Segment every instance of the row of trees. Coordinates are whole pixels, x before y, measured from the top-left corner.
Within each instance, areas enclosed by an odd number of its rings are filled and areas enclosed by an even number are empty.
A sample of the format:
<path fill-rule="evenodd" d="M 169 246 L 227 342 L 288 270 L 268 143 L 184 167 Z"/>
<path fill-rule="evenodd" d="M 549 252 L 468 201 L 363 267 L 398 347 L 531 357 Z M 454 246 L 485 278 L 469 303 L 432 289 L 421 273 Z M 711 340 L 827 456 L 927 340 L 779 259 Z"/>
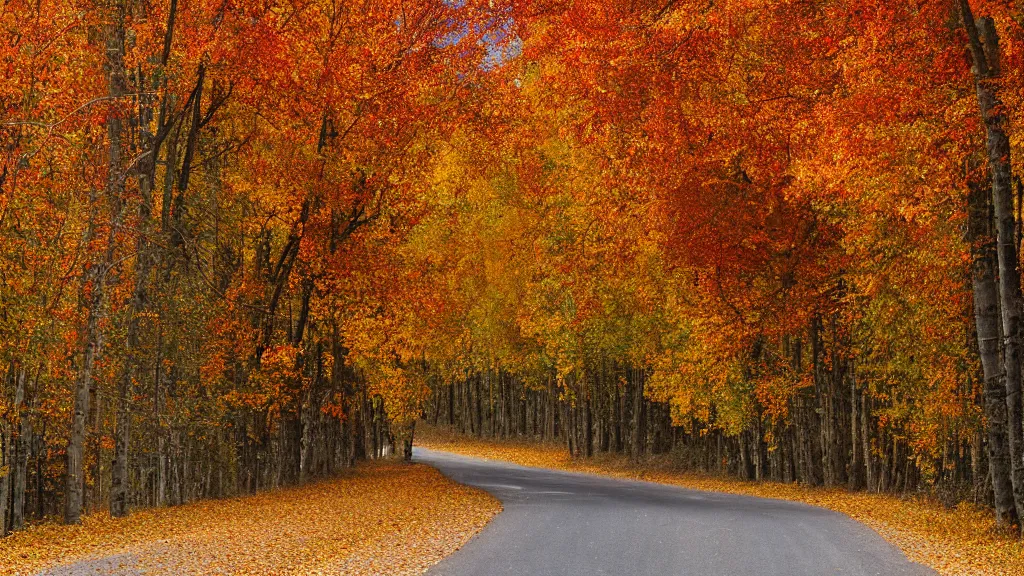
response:
<path fill-rule="evenodd" d="M 84 5 L 53 1 L 4 3 L 0 194 L 0 520 L 0 531 L 55 514 L 75 523 L 86 510 L 166 504 L 268 488 L 331 472 L 362 457 L 408 452 L 417 414 L 475 435 L 557 438 L 574 454 L 672 452 L 689 466 L 747 477 L 882 490 L 940 489 L 944 495 L 992 503 L 1001 524 L 1013 524 L 1024 510 L 1024 430 L 1020 389 L 1020 181 L 1015 177 L 1013 124 L 1022 99 L 1020 13 L 1003 2 L 943 0 L 916 3 L 763 1 L 390 2 L 153 3 L 121 0 Z"/>
<path fill-rule="evenodd" d="M 397 276 L 400 242 L 422 209 L 423 167 L 433 145 L 468 116 L 487 55 L 503 48 L 495 37 L 483 42 L 500 13 L 474 3 L 414 2 L 288 2 L 258 3 L 43 0 L 5 2 L 0 9 L 0 156 L 0 535 L 23 528 L 28 520 L 57 516 L 76 524 L 86 512 L 102 508 L 119 517 L 135 506 L 176 504 L 199 498 L 233 495 L 298 482 L 395 451 L 395 433 L 419 400 L 418 375 L 392 379 L 394 363 L 415 353 L 415 340 L 392 337 L 387 324 L 402 311 L 395 296 L 417 289 L 418 281 Z"/>
<path fill-rule="evenodd" d="M 436 351 L 447 376 L 435 380 L 424 416 L 472 435 L 558 439 L 574 454 L 671 452 L 690 468 L 768 479 L 882 491 L 933 490 L 950 503 L 965 500 L 991 504 L 1001 525 L 1018 524 L 1022 503 L 1020 299 L 1021 188 L 1012 159 L 1017 152 L 1012 130 L 1020 102 L 1021 13 L 1000 2 L 877 3 L 839 0 L 826 2 L 674 2 L 577 4 L 523 25 L 523 56 L 507 64 L 518 88 L 507 98 L 498 134 L 451 139 L 439 180 L 463 191 L 419 227 L 435 246 L 420 256 L 453 271 L 444 293 L 450 314 L 443 343 L 459 342 L 460 356 Z"/>

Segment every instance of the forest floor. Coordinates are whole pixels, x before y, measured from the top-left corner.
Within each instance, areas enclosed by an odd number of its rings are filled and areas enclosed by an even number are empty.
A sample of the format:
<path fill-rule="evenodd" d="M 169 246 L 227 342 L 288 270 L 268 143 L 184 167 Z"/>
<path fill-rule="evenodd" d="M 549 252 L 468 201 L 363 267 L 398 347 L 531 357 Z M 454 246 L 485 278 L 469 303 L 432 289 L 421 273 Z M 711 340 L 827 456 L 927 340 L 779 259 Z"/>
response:
<path fill-rule="evenodd" d="M 925 498 L 854 492 L 839 488 L 817 488 L 773 482 L 753 482 L 681 471 L 666 457 L 651 457 L 637 464 L 622 456 L 601 455 L 585 460 L 571 458 L 563 445 L 470 438 L 421 424 L 416 427 L 416 445 L 431 449 L 530 466 L 596 474 L 676 485 L 690 489 L 746 495 L 802 502 L 840 512 L 868 526 L 901 550 L 911 560 L 930 567 L 943 576 L 1024 576 L 1024 543 L 997 530 L 990 512 L 967 504 L 951 509 Z"/>
<path fill-rule="evenodd" d="M 426 465 L 383 462 L 362 464 L 350 473 L 298 487 L 288 488 L 238 498 L 202 501 L 176 507 L 140 510 L 121 520 L 102 513 L 86 516 L 82 526 L 42 524 L 0 540 L 0 574 L 69 576 L 107 574 L 186 574 L 283 575 L 287 574 L 416 575 L 461 547 L 501 510 L 499 502 L 485 492 L 454 483 Z"/>

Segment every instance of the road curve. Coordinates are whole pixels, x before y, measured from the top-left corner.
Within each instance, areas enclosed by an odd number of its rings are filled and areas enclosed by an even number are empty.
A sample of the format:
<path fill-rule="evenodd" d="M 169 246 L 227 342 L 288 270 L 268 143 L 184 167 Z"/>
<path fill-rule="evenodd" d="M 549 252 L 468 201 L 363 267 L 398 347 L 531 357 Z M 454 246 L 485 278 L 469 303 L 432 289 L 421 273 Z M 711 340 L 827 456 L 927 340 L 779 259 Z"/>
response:
<path fill-rule="evenodd" d="M 671 486 L 519 466 L 416 448 L 413 459 L 434 466 L 454 480 L 484 489 L 502 501 L 505 510 L 463 548 L 428 571 L 426 576 L 670 576 L 935 576 L 935 572 L 911 561 L 869 528 L 841 514 L 800 503 L 691 490 Z"/>

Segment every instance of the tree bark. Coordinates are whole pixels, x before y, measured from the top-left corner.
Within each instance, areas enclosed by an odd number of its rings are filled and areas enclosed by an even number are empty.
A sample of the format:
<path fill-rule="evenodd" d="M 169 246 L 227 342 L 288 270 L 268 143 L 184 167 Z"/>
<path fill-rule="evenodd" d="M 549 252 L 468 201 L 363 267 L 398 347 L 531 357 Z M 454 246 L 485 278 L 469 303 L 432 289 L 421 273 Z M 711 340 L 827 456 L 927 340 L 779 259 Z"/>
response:
<path fill-rule="evenodd" d="M 83 298 L 87 316 L 82 341 L 83 350 L 75 383 L 75 390 L 70 437 L 67 449 L 67 462 L 64 522 L 70 524 L 80 523 L 83 504 L 84 478 L 84 447 L 86 431 L 86 418 L 89 411 L 90 391 L 92 384 L 94 366 L 101 346 L 100 307 L 104 299 L 103 288 L 103 278 L 104 272 L 99 262 L 88 266 L 83 278 Z"/>
<path fill-rule="evenodd" d="M 0 417 L 0 538 L 8 533 L 8 504 L 10 500 L 11 473 L 10 472 L 12 456 L 12 440 L 10 432 L 10 425 L 6 419 Z"/>
<path fill-rule="evenodd" d="M 140 114 L 140 139 L 143 151 L 138 177 L 140 196 L 137 212 L 137 232 L 134 280 L 130 316 L 127 323 L 125 357 L 118 388 L 118 405 L 116 419 L 114 461 L 112 471 L 109 509 L 112 517 L 122 517 L 128 514 L 128 457 L 130 437 L 131 405 L 135 383 L 141 365 L 140 332 L 140 318 L 146 310 L 146 286 L 150 270 L 149 236 L 151 228 L 153 178 L 152 169 L 156 160 L 152 158 L 153 150 L 153 135 L 147 132 L 152 113 L 146 106 Z"/>
<path fill-rule="evenodd" d="M 403 460 L 406 462 L 411 462 L 413 454 L 413 449 L 415 429 L 415 420 L 408 427 L 407 433 L 403 439 Z"/>
<path fill-rule="evenodd" d="M 476 436 L 479 438 L 483 436 L 483 432 L 482 427 L 483 423 L 482 414 L 482 384 L 483 374 L 481 373 L 474 378 L 474 387 L 475 395 L 473 407 L 473 413 L 475 432 Z M 410 460 L 411 458 L 411 444 L 410 446 Z"/>
<path fill-rule="evenodd" d="M 643 454 L 645 441 L 643 426 L 644 390 L 643 373 L 641 369 L 630 368 L 633 381 L 634 396 L 632 404 L 633 431 L 631 457 L 638 458 Z"/>
<path fill-rule="evenodd" d="M 866 390 L 861 397 L 861 439 L 863 446 L 862 452 L 864 461 L 865 473 L 865 488 L 869 491 L 873 491 L 875 484 L 875 469 L 871 445 L 869 408 L 870 404 L 870 398 L 869 394 Z"/>
<path fill-rule="evenodd" d="M 970 182 L 968 197 L 968 238 L 971 244 L 972 266 L 972 284 L 977 343 L 984 381 L 984 411 L 988 425 L 987 430 L 989 471 L 991 476 L 997 522 L 1003 525 L 1011 524 L 1018 519 L 1013 495 L 1007 425 L 1007 411 L 1005 378 L 1000 357 L 1001 330 L 999 304 L 999 294 L 996 283 L 996 241 L 991 229 L 991 211 L 987 188 L 975 179 Z"/>
<path fill-rule="evenodd" d="M 591 388 L 588 377 L 585 373 L 580 384 L 585 394 L 584 405 L 584 419 L 583 424 L 584 428 L 583 439 L 584 448 L 583 452 L 585 457 L 591 457 L 593 454 L 593 419 L 591 403 Z"/>
<path fill-rule="evenodd" d="M 113 262 L 117 236 L 120 226 L 124 189 L 122 158 L 123 121 L 117 113 L 111 113 L 106 122 L 109 142 L 107 179 L 105 195 L 111 210 L 111 221 L 104 255 L 98 260 L 91 260 L 82 276 L 81 301 L 87 315 L 81 338 L 82 352 L 77 372 L 71 430 L 67 452 L 66 493 L 64 521 L 69 524 L 80 524 L 84 501 L 84 445 L 95 364 L 103 345 L 102 315 L 106 297 L 107 274 Z M 119 3 L 113 7 L 112 23 L 107 26 L 106 32 L 108 93 L 111 98 L 117 100 L 125 94 L 124 81 L 124 5 Z M 87 246 L 96 235 L 99 199 L 94 192 L 90 199 L 90 214 L 83 244 Z"/>
<path fill-rule="evenodd" d="M 161 111 L 156 135 L 149 130 L 153 119 L 153 96 L 143 94 L 139 96 L 138 138 L 141 150 L 137 163 L 136 173 L 140 196 L 137 211 L 136 255 L 130 317 L 127 324 L 125 358 L 118 390 L 118 406 L 116 419 L 114 460 L 111 479 L 110 512 L 113 517 L 125 516 L 128 512 L 128 457 L 130 437 L 130 401 L 134 391 L 134 384 L 141 367 L 140 334 L 139 318 L 145 312 L 147 301 L 146 288 L 152 264 L 152 256 L 149 237 L 152 229 L 153 193 L 155 186 L 157 159 L 163 139 L 167 136 L 171 123 L 166 122 L 168 102 L 165 96 L 160 106 Z M 159 90 L 170 52 L 178 1 L 171 0 L 160 64 L 161 69 L 148 80 L 149 86 L 154 92 Z M 146 86 L 147 81 L 141 74 L 137 79 L 139 86 Z M 168 172 L 174 172 L 173 162 L 168 168 Z"/>
<path fill-rule="evenodd" d="M 20 366 L 16 373 L 16 384 L 15 407 L 18 417 L 17 441 L 14 446 L 16 456 L 13 465 L 13 475 L 11 483 L 12 497 L 11 496 L 10 530 L 17 531 L 25 528 L 25 498 L 27 486 L 28 460 L 32 435 L 31 423 L 27 404 L 25 399 L 27 374 L 24 366 Z"/>
<path fill-rule="evenodd" d="M 454 416 L 455 396 L 455 383 L 451 383 L 447 385 L 447 419 L 449 428 L 454 428 L 455 424 Z"/>
<path fill-rule="evenodd" d="M 303 399 L 300 408 L 300 420 L 301 432 L 298 483 L 302 484 L 306 483 L 310 477 L 314 451 L 314 432 L 319 405 L 316 401 L 317 395 L 317 386 L 321 376 L 323 363 L 318 343 L 315 374 L 309 386 L 303 395 Z"/>
<path fill-rule="evenodd" d="M 856 375 L 851 364 L 850 392 L 851 410 L 850 414 L 851 446 L 851 452 L 850 465 L 848 473 L 849 487 L 852 491 L 860 488 L 860 483 L 862 464 L 863 463 L 861 445 L 859 441 L 859 425 L 858 427 L 859 415 L 858 410 L 859 406 L 858 393 L 856 382 Z"/>
<path fill-rule="evenodd" d="M 986 132 L 986 146 L 991 182 L 992 202 L 996 227 L 996 247 L 1002 328 L 1007 417 L 1007 432 L 1010 460 L 1010 475 L 1014 502 L 1018 519 L 1024 509 L 1024 405 L 1021 398 L 1021 316 L 1023 300 L 1021 291 L 1016 238 L 1010 145 L 1005 129 L 1006 122 L 1005 109 L 999 98 L 997 81 L 1000 75 L 999 41 L 992 18 L 984 18 L 975 22 L 968 0 L 960 0 L 961 13 L 970 43 L 979 107 Z M 979 328 L 979 348 L 982 336 Z M 987 327 L 986 338 L 991 335 Z"/>

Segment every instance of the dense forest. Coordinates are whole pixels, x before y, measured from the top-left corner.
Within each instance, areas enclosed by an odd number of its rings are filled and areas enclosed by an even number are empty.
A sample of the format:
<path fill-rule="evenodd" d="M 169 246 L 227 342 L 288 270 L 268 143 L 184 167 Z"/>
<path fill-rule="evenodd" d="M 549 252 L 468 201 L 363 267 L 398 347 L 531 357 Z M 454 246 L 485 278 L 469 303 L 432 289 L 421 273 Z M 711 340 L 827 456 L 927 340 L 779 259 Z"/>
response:
<path fill-rule="evenodd" d="M 692 470 L 873 491 L 924 492 L 988 506 L 1007 527 L 1024 517 L 1024 430 L 1021 254 L 1023 195 L 1016 124 L 1024 103 L 1024 10 L 1003 0 L 861 0 L 375 0 L 371 2 L 207 0 L 5 0 L 0 7 L 0 535 L 51 516 L 72 524 L 100 508 L 121 517 L 134 508 L 248 493 L 334 473 L 360 459 L 410 453 L 417 418 L 479 436 L 557 440 L 575 455 L 669 453 Z"/>

